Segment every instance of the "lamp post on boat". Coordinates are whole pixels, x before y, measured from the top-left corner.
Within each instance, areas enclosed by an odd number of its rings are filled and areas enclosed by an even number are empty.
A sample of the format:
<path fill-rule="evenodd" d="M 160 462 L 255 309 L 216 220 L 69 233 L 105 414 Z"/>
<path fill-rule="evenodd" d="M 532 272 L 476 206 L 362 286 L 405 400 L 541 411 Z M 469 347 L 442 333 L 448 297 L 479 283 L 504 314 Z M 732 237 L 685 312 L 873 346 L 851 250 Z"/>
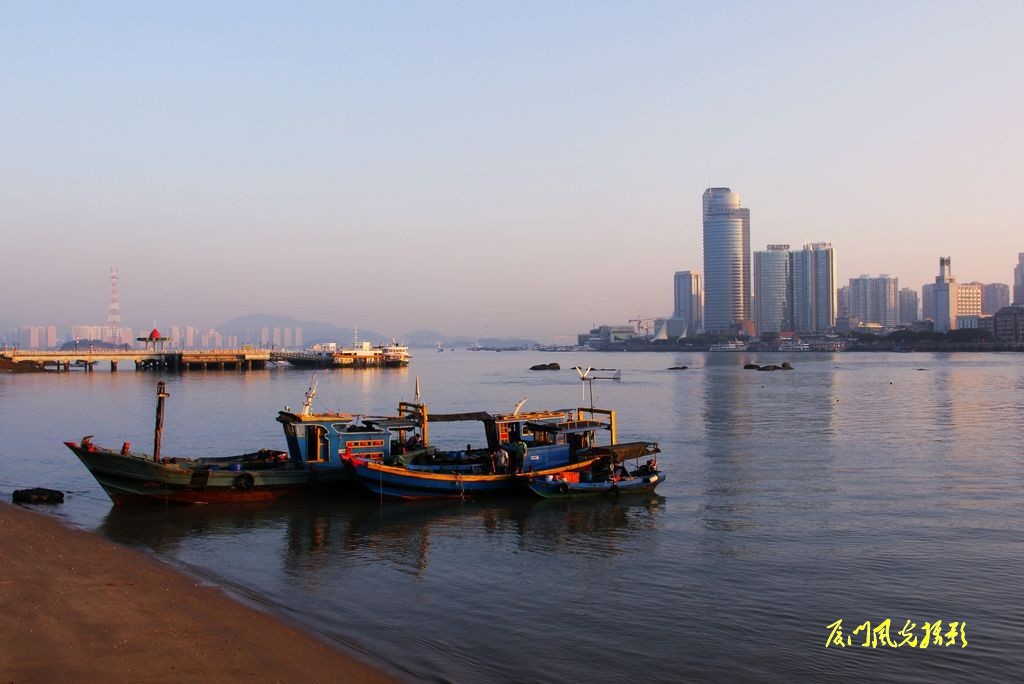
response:
<path fill-rule="evenodd" d="M 164 408 L 164 400 L 170 396 L 165 390 L 165 382 L 159 381 L 157 389 L 157 397 L 158 399 L 156 412 L 154 442 L 154 449 L 153 458 L 154 462 L 159 463 L 162 435 Z"/>

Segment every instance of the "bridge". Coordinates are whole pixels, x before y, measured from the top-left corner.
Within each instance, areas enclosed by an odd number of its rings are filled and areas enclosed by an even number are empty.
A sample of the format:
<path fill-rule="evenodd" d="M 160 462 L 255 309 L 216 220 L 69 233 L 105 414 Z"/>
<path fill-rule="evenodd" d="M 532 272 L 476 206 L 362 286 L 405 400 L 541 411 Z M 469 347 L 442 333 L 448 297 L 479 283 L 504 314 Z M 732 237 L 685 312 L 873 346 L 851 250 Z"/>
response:
<path fill-rule="evenodd" d="M 85 350 L 59 351 L 24 350 L 16 349 L 0 350 L 0 356 L 14 362 L 29 362 L 42 367 L 53 366 L 59 371 L 69 371 L 73 368 L 80 368 L 85 371 L 93 371 L 96 363 L 109 362 L 111 371 L 117 371 L 119 362 L 132 361 L 136 370 L 163 370 L 180 371 L 196 369 L 215 369 L 256 370 L 266 368 L 272 356 L 268 350 L 247 349 L 185 350 L 154 350 L 92 349 Z"/>

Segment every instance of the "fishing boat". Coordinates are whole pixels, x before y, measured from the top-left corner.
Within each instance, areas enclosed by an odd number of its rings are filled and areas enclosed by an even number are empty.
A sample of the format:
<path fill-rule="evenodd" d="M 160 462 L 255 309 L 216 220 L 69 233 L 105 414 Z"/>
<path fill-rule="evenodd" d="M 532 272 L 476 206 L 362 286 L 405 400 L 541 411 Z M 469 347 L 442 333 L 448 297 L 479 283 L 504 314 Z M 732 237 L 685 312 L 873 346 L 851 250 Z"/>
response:
<path fill-rule="evenodd" d="M 564 473 L 527 479 L 527 488 L 541 498 L 575 498 L 601 496 L 615 496 L 638 493 L 651 493 L 665 478 L 664 472 L 658 470 L 656 459 L 650 458 L 645 464 L 631 470 L 626 469 L 621 463 L 611 468 L 606 467 L 580 473 Z"/>
<path fill-rule="evenodd" d="M 164 456 L 161 452 L 164 401 L 169 395 L 162 381 L 158 385 L 156 423 L 153 454 L 132 451 L 127 441 L 120 449 L 110 449 L 93 443 L 91 434 L 78 442 L 65 442 L 94 477 L 116 505 L 138 502 L 216 503 L 271 500 L 285 496 L 332 490 L 356 482 L 342 455 L 376 457 L 388 454 L 390 432 L 367 425 L 347 413 L 313 413 L 312 405 L 316 392 L 316 382 L 308 388 L 301 412 L 294 413 L 289 410 L 280 411 L 277 417 L 284 429 L 288 450 L 262 449 L 254 452 L 225 457 L 196 457 Z"/>
<path fill-rule="evenodd" d="M 411 423 L 419 424 L 413 438 L 418 449 L 413 455 L 393 455 L 390 459 L 362 457 L 348 458 L 360 483 L 373 493 L 384 497 L 407 500 L 446 498 L 461 498 L 522 492 L 528 479 L 591 471 L 603 463 L 622 462 L 628 455 L 657 452 L 657 445 L 649 442 L 616 443 L 616 413 L 611 410 L 584 408 L 520 413 L 522 401 L 511 414 L 491 414 L 486 412 L 431 414 L 424 404 L 402 402 L 399 406 L 398 426 L 407 427 Z M 430 423 L 476 421 L 483 425 L 486 444 L 483 448 L 444 451 L 427 445 Z M 500 454 L 512 453 L 508 466 L 504 466 Z"/>

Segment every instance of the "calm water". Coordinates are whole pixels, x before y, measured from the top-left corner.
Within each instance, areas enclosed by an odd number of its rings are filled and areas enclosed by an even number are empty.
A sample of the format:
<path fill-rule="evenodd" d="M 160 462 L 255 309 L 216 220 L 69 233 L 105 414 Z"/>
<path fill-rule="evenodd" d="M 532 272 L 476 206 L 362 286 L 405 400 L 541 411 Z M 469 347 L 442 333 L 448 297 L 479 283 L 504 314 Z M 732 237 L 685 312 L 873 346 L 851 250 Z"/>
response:
<path fill-rule="evenodd" d="M 136 372 L 0 376 L 0 495 L 24 486 L 52 486 L 69 492 L 66 504 L 51 510 L 69 522 L 191 569 L 222 586 L 414 680 L 457 681 L 878 680 L 1017 679 L 1024 668 L 1019 642 L 1024 635 L 1024 355 L 686 354 L 559 354 L 420 351 L 409 370 L 340 371 L 321 376 L 320 407 L 384 414 L 412 395 L 415 375 L 432 410 L 509 409 L 525 395 L 533 409 L 579 405 L 580 387 L 575 371 L 529 372 L 530 364 L 551 361 L 623 369 L 622 383 L 595 382 L 596 405 L 619 409 L 620 439 L 647 438 L 660 442 L 667 479 L 655 497 L 617 503 L 518 501 L 382 505 L 371 498 L 290 504 L 117 510 L 61 441 L 94 434 L 98 443 L 151 450 L 156 375 Z M 215 372 L 170 376 L 164 453 L 213 455 L 283 445 L 275 411 L 300 404 L 310 374 L 290 368 L 244 374 Z M 842 617 L 846 635 L 863 621 L 893 620 L 893 638 L 906 622 L 966 621 L 967 647 L 878 649 L 825 647 L 829 624 Z M 793 372 L 742 371 L 743 361 L 776 362 L 792 360 Z M 452 447 L 477 435 L 453 433 Z"/>

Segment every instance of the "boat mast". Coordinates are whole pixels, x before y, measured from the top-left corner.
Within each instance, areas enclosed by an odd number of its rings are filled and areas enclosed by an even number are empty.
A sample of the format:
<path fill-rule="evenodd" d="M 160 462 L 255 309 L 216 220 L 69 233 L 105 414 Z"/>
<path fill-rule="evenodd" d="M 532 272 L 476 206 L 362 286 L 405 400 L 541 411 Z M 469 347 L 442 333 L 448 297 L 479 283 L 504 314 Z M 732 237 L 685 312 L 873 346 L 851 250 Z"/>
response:
<path fill-rule="evenodd" d="M 301 416 L 309 416 L 312 412 L 312 403 L 316 394 L 317 384 L 316 374 L 314 374 L 311 380 L 311 384 L 306 393 L 302 408 Z"/>
<path fill-rule="evenodd" d="M 158 399 L 156 412 L 155 423 L 154 445 L 153 458 L 154 462 L 159 463 L 162 437 L 164 410 L 164 400 L 170 396 L 165 390 L 165 382 L 159 381 L 157 389 L 157 397 Z"/>

